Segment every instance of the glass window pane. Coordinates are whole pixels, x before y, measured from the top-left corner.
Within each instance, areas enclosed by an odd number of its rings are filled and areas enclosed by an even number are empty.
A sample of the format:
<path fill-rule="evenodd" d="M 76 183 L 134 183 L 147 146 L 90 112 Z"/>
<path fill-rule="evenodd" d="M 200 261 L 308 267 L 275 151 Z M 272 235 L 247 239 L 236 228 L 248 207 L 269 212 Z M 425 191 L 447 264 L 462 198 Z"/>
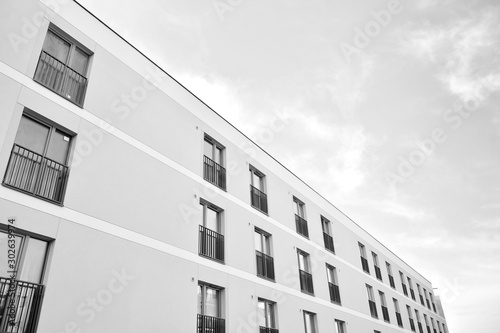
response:
<path fill-rule="evenodd" d="M 20 249 L 22 248 L 22 244 L 23 238 L 14 234 L 14 238 L 10 238 L 10 244 L 9 242 L 8 233 L 0 230 L 0 251 L 2 251 L 2 258 L 6 258 L 1 260 L 0 261 L 0 276 L 5 277 L 10 277 L 10 273 L 7 272 L 11 271 L 16 270 L 16 267 L 10 267 L 8 260 L 15 260 L 15 265 L 17 266 L 20 261 L 20 254 L 21 256 Z M 9 250 L 13 250 L 14 252 L 13 254 L 12 251 L 9 257 Z M 15 247 L 11 248 L 9 247 L 9 243 L 10 245 Z M 10 257 L 15 256 L 12 258 Z"/>
<path fill-rule="evenodd" d="M 271 255 L 270 242 L 269 237 L 265 235 L 262 236 L 263 240 L 263 253 L 268 254 L 266 255 Z"/>
<path fill-rule="evenodd" d="M 258 304 L 258 325 L 263 327 L 267 327 L 266 324 L 266 309 L 265 302 L 261 301 L 259 301 Z"/>
<path fill-rule="evenodd" d="M 209 207 L 207 207 L 206 210 L 206 223 L 205 227 L 217 232 L 219 232 L 218 213 L 218 212 L 214 210 Z"/>
<path fill-rule="evenodd" d="M 219 315 L 219 291 L 213 288 L 207 287 L 206 288 L 206 292 L 205 311 L 205 315 L 216 317 L 220 316 Z"/>
<path fill-rule="evenodd" d="M 308 270 L 307 259 L 305 255 L 301 253 L 299 253 L 299 269 L 300 269 L 307 272 Z"/>
<path fill-rule="evenodd" d="M 261 184 L 261 178 L 253 172 L 252 173 L 252 184 L 253 186 L 261 191 L 263 191 Z"/>
<path fill-rule="evenodd" d="M 205 140 L 204 143 L 204 152 L 205 156 L 210 157 L 208 158 L 213 159 L 213 145 L 209 142 Z"/>
<path fill-rule="evenodd" d="M 202 309 L 203 298 L 202 295 L 202 286 L 198 285 L 198 291 L 197 304 L 197 308 L 198 314 L 203 314 Z"/>
<path fill-rule="evenodd" d="M 222 150 L 220 148 L 216 147 L 215 151 L 215 155 L 214 158 L 215 162 L 219 163 L 217 164 L 223 165 L 222 157 L 223 159 Z"/>
<path fill-rule="evenodd" d="M 44 150 L 47 140 L 50 128 L 25 116 L 22 116 L 16 136 L 15 143 L 25 148 L 33 151 L 38 154 L 43 154 Z"/>
<path fill-rule="evenodd" d="M 66 164 L 71 139 L 70 136 L 58 130 L 54 130 L 52 134 L 49 143 L 47 151 L 46 157 L 55 161 L 62 164 Z"/>
<path fill-rule="evenodd" d="M 48 245 L 46 241 L 30 238 L 28 244 L 24 258 L 23 266 L 21 270 L 20 280 L 39 284 L 41 282 L 45 261 Z"/>
<path fill-rule="evenodd" d="M 87 68 L 89 56 L 84 52 L 77 47 L 75 47 L 75 50 L 72 56 L 70 67 L 78 73 L 83 76 L 85 76 Z"/>
<path fill-rule="evenodd" d="M 70 48 L 70 44 L 59 37 L 49 30 L 45 39 L 43 50 L 56 59 L 65 64 L 67 63 Z"/>
<path fill-rule="evenodd" d="M 260 233 L 256 232 L 254 234 L 255 243 L 255 247 L 257 251 L 263 252 L 262 237 Z"/>

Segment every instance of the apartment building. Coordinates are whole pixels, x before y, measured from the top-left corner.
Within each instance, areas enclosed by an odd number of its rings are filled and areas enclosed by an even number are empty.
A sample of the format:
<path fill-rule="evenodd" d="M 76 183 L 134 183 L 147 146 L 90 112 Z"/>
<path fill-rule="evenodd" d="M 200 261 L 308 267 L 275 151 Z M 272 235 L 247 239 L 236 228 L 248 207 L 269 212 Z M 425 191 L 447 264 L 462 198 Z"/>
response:
<path fill-rule="evenodd" d="M 0 3 L 2 45 L 0 49 L 0 170 L 3 179 L 0 188 L 0 332 L 74 333 L 79 332 L 181 332 L 240 333 L 393 332 L 448 333 L 444 314 L 437 309 L 431 283 L 202 102 L 158 66 L 77 3 L 69 0 L 8 0 Z M 284 120 L 277 118 L 273 126 L 282 126 Z"/>

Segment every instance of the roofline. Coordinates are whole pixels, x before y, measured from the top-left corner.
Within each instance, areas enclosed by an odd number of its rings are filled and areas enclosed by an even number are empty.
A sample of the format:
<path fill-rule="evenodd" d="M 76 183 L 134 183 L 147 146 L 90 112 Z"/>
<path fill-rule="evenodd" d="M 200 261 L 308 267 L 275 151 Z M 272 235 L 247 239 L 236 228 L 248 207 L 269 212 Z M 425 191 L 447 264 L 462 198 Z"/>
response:
<path fill-rule="evenodd" d="M 170 75 L 170 74 L 123 37 L 86 8 L 76 0 L 72 0 L 74 2 L 98 21 L 145 58 L 183 88 L 200 102 L 213 112 L 229 125 L 242 135 L 268 156 L 315 193 L 345 216 L 355 225 L 359 228 L 396 257 L 416 272 L 430 284 L 433 284 L 425 277 L 391 250 L 388 248 L 362 227 L 353 220 L 346 214 L 322 195 L 309 185 L 270 154 L 232 124 L 207 104 L 176 79 Z"/>

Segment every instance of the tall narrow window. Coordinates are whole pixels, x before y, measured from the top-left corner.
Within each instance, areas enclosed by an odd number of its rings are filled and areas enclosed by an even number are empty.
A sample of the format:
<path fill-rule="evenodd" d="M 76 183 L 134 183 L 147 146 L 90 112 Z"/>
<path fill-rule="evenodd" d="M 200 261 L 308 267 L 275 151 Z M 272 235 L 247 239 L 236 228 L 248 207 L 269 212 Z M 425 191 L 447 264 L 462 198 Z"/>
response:
<path fill-rule="evenodd" d="M 441 326 L 439 321 L 437 319 L 437 324 L 439 331 L 439 333 L 443 333 L 442 332 Z"/>
<path fill-rule="evenodd" d="M 431 331 L 430 324 L 428 318 L 426 314 L 423 314 L 424 318 L 424 323 L 425 321 L 427 333 L 432 333 Z"/>
<path fill-rule="evenodd" d="M 329 287 L 330 297 L 331 302 L 341 305 L 341 300 L 338 282 L 337 273 L 336 268 L 327 264 L 326 266 L 327 272 L 327 278 Z"/>
<path fill-rule="evenodd" d="M 363 271 L 369 274 L 370 274 L 369 268 L 368 261 L 366 257 L 366 250 L 364 245 L 358 242 L 360 252 L 360 256 L 362 264 L 362 267 Z"/>
<path fill-rule="evenodd" d="M 71 141 L 71 136 L 55 126 L 41 121 L 25 113 L 21 119 L 5 174 L 3 180 L 3 185 L 12 188 L 57 204 L 62 205 L 69 171 L 69 169 L 67 165 Z"/>
<path fill-rule="evenodd" d="M 46 263 L 46 259 L 49 245 L 47 241 L 21 234 L 7 232 L 0 229 L 0 247 L 2 251 L 6 251 L 5 260 L 0 260 L 0 328 L 6 328 L 5 332 L 35 332 L 37 325 L 43 299 L 43 295 L 45 286 L 41 284 L 43 277 Z M 15 313 L 14 319 L 7 314 L 6 305 L 11 305 L 7 309 Z"/>
<path fill-rule="evenodd" d="M 224 165 L 224 157 L 225 147 L 223 146 L 208 135 L 205 135 L 204 142 L 204 179 L 218 187 L 226 191 L 226 170 L 223 165 Z"/>
<path fill-rule="evenodd" d="M 222 209 L 203 200 L 199 200 L 203 210 L 202 219 L 199 229 L 199 254 L 202 256 L 219 261 L 224 262 L 224 237 L 222 233 L 222 224 L 221 219 L 222 213 Z"/>
<path fill-rule="evenodd" d="M 399 272 L 400 278 L 403 291 L 403 292 L 405 296 L 408 296 L 408 293 L 406 285 L 404 281 L 404 276 L 402 272 L 400 270 Z"/>
<path fill-rule="evenodd" d="M 410 290 L 411 298 L 414 300 L 416 300 L 414 291 L 411 278 L 409 276 L 407 277 L 409 289 Z"/>
<path fill-rule="evenodd" d="M 321 221 L 322 225 L 323 235 L 325 247 L 328 250 L 334 253 L 335 253 L 334 243 L 333 238 L 331 232 L 331 222 L 327 219 L 325 217 L 321 216 Z"/>
<path fill-rule="evenodd" d="M 433 333 L 437 333 L 435 322 L 433 318 L 431 316 L 431 323 L 433 331 Z"/>
<path fill-rule="evenodd" d="M 378 318 L 378 316 L 376 304 L 373 292 L 373 288 L 369 285 L 367 284 L 366 286 L 367 290 L 368 298 L 370 313 L 373 318 Z"/>
<path fill-rule="evenodd" d="M 263 299 L 258 299 L 258 315 L 259 329 L 259 333 L 278 333 L 275 310 L 276 312 L 276 303 Z"/>
<path fill-rule="evenodd" d="M 379 295 L 381 303 L 381 307 L 384 321 L 389 322 L 390 322 L 390 319 L 387 305 L 385 295 L 383 292 L 379 291 Z"/>
<path fill-rule="evenodd" d="M 395 284 L 392 272 L 392 269 L 390 263 L 386 262 L 386 266 L 388 277 L 389 278 L 390 286 L 395 289 Z"/>
<path fill-rule="evenodd" d="M 312 277 L 310 264 L 309 259 L 309 254 L 298 249 L 298 256 L 299 274 L 301 290 L 302 292 L 310 294 L 314 294 L 313 282 Z"/>
<path fill-rule="evenodd" d="M 408 315 L 411 331 L 415 332 L 416 330 L 415 331 L 415 326 L 413 318 L 412 313 L 410 306 L 407 305 L 407 309 Z"/>
<path fill-rule="evenodd" d="M 274 271 L 274 262 L 271 251 L 271 235 L 257 228 L 256 228 L 254 233 L 255 241 L 256 252 L 257 274 L 258 276 L 266 278 L 272 280 L 275 278 Z"/>
<path fill-rule="evenodd" d="M 444 323 L 442 323 L 442 325 L 444 333 L 448 333 L 446 327 Z"/>
<path fill-rule="evenodd" d="M 415 310 L 415 317 L 417 321 L 417 324 L 419 329 L 419 333 L 424 333 L 421 321 L 420 320 L 420 315 L 418 310 L 416 308 Z"/>
<path fill-rule="evenodd" d="M 417 282 L 416 287 L 417 285 L 417 290 L 419 295 L 420 303 L 424 306 L 425 306 L 424 299 L 422 293 L 421 287 Z"/>
<path fill-rule="evenodd" d="M 251 206 L 267 214 L 268 210 L 267 198 L 265 186 L 265 175 L 256 169 L 250 165 L 250 186 Z"/>
<path fill-rule="evenodd" d="M 68 36 L 58 31 L 58 29 L 51 25 L 47 33 L 39 59 L 35 73 L 34 80 L 82 108 L 87 86 L 87 79 L 86 77 L 89 63 L 90 51 Z"/>
<path fill-rule="evenodd" d="M 380 266 L 379 268 L 378 255 L 376 253 L 372 252 L 372 255 L 374 267 L 376 275 L 376 278 L 382 281 L 382 276 Z"/>
<path fill-rule="evenodd" d="M 434 313 L 437 313 L 436 308 L 436 307 L 433 295 L 430 291 L 429 293 L 430 299 L 431 299 L 432 307 Z"/>
<path fill-rule="evenodd" d="M 395 311 L 396 316 L 397 320 L 398 326 L 403 328 L 403 324 L 400 310 L 399 303 L 397 299 L 393 298 L 393 300 Z"/>
<path fill-rule="evenodd" d="M 221 301 L 222 288 L 210 285 L 200 283 L 198 286 L 198 305 L 197 328 L 199 333 L 225 333 L 225 321 L 222 317 L 222 299 Z"/>
<path fill-rule="evenodd" d="M 317 332 L 316 315 L 316 314 L 311 312 L 305 311 L 303 311 L 305 333 L 315 333 Z"/>
<path fill-rule="evenodd" d="M 336 333 L 346 333 L 346 326 L 345 321 L 339 320 L 335 320 Z"/>
<path fill-rule="evenodd" d="M 429 309 L 431 309 L 430 302 L 428 296 L 427 290 L 424 287 L 423 289 L 426 301 L 427 307 Z"/>
<path fill-rule="evenodd" d="M 294 197 L 293 199 L 294 203 L 294 208 L 296 227 L 297 233 L 307 238 L 309 237 L 308 231 L 308 227 L 305 215 L 305 206 L 303 202 L 298 199 Z"/>

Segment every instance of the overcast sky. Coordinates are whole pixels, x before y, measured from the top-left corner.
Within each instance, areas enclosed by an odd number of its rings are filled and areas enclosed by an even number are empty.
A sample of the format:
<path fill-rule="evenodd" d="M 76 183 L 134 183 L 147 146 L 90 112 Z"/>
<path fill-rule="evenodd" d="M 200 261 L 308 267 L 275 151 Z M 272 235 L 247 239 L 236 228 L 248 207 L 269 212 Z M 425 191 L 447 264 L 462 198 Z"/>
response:
<path fill-rule="evenodd" d="M 400 2 L 365 0 L 220 0 L 165 0 L 117 1 L 79 0 L 83 5 L 153 60 L 209 105 L 431 281 L 441 294 L 451 333 L 497 333 L 500 326 L 500 114 L 500 1 L 404 0 Z M 287 126 L 270 136 L 264 134 L 276 112 L 286 119 Z"/>

